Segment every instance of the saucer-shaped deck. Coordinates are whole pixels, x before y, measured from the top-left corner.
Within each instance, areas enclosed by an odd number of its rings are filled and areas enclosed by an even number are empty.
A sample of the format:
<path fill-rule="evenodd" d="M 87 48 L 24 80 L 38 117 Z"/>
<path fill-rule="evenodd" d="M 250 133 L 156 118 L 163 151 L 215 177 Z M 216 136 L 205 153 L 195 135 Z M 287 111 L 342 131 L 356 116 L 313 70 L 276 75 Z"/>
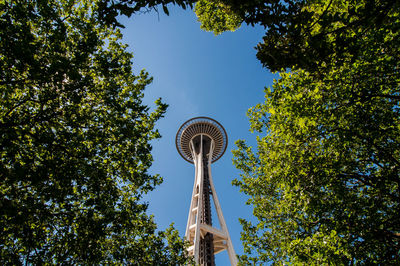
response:
<path fill-rule="evenodd" d="M 189 146 L 191 140 L 197 136 L 201 135 L 205 135 L 214 140 L 215 146 L 212 156 L 212 162 L 217 161 L 224 153 L 226 149 L 227 145 L 228 138 L 225 130 L 222 125 L 215 120 L 207 117 L 197 117 L 189 120 L 184 123 L 179 129 L 176 136 L 176 146 L 179 153 L 184 159 L 193 164 L 193 159 L 191 151 Z"/>

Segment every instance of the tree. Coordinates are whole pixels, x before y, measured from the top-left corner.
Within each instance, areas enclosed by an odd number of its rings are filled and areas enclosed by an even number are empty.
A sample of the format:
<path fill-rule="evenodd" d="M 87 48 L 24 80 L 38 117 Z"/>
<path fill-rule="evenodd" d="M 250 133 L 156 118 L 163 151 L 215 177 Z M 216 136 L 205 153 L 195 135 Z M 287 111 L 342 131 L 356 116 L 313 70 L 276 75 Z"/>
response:
<path fill-rule="evenodd" d="M 238 141 L 238 150 L 234 151 L 236 165 L 242 172 L 242 178 L 233 182 L 250 196 L 249 204 L 254 205 L 254 214 L 258 220 L 257 224 L 242 220 L 244 231 L 242 235 L 248 256 L 242 256 L 242 262 L 259 261 L 323 264 L 398 264 L 400 260 L 398 252 L 400 245 L 400 160 L 400 130 L 399 87 L 400 77 L 396 60 L 385 55 L 372 61 L 359 61 L 343 65 L 325 73 L 323 79 L 303 70 L 281 73 L 281 78 L 274 82 L 273 87 L 266 90 L 266 102 L 251 109 L 249 113 L 252 129 L 263 134 L 258 140 L 257 151 L 253 152 L 243 141 Z"/>
<path fill-rule="evenodd" d="M 227 6 L 222 3 L 212 2 L 201 0 L 196 3 L 194 10 L 198 18 L 198 20 L 201 24 L 201 29 L 208 31 L 213 31 L 217 35 L 229 30 L 230 31 L 234 31 L 239 28 L 242 22 L 241 18 L 231 11 L 228 6 Z"/>
<path fill-rule="evenodd" d="M 233 181 L 251 198 L 248 203 L 254 205 L 254 214 L 258 220 L 257 225 L 241 219 L 244 230 L 242 236 L 248 256 L 242 256 L 242 262 L 258 261 L 322 264 L 370 264 L 397 265 L 400 261 L 398 252 L 400 248 L 400 129 L 399 93 L 397 85 L 400 80 L 399 75 L 378 75 L 374 77 L 363 74 L 363 65 L 351 64 L 326 74 L 327 81 L 321 81 L 302 69 L 291 73 L 281 73 L 281 78 L 266 90 L 266 101 L 249 110 L 252 129 L 260 133 L 265 132 L 258 140 L 256 153 L 242 141 L 237 141 L 238 149 L 234 152 L 235 164 L 242 172 L 242 179 Z"/>
<path fill-rule="evenodd" d="M 172 4 L 177 5 L 184 9 L 193 7 L 193 3 L 198 0 L 99 0 L 98 3 L 98 7 L 96 10 L 96 14 L 99 19 L 103 23 L 116 27 L 122 27 L 124 26 L 118 22 L 117 15 L 124 15 L 129 17 L 133 14 L 137 13 L 148 12 L 152 10 L 158 12 L 158 8 L 161 4 L 163 10 L 165 14 L 169 15 L 168 4 Z"/>
<path fill-rule="evenodd" d="M 126 45 L 122 44 L 120 31 L 98 19 L 99 9 L 96 1 L 77 1 L 50 0 L 46 1 L 3 1 L 0 5 L 0 88 L 0 181 L 0 264 L 83 264 L 116 263 L 142 265 L 173 265 L 187 263 L 184 243 L 173 228 L 157 233 L 153 217 L 146 214 L 147 204 L 140 201 L 141 197 L 162 181 L 161 177 L 147 173 L 152 161 L 150 140 L 161 137 L 154 127 L 156 121 L 163 116 L 167 106 L 157 99 L 155 111 L 150 112 L 148 107 L 142 104 L 143 90 L 152 80 L 144 70 L 135 76 L 132 72 L 132 55 L 126 51 Z"/>
<path fill-rule="evenodd" d="M 258 0 L 241 1 L 233 0 L 209 0 L 210 3 L 214 3 L 214 11 L 218 11 L 218 5 L 223 5 L 224 9 L 219 11 L 227 10 L 225 17 L 230 18 L 234 14 L 238 21 L 252 25 L 258 24 L 264 27 L 266 31 L 263 41 L 257 45 L 257 57 L 263 65 L 273 71 L 289 68 L 301 68 L 320 75 L 334 67 L 347 62 L 354 62 L 365 56 L 364 50 L 371 51 L 371 45 L 383 44 L 387 47 L 397 47 L 398 37 L 390 39 L 385 39 L 387 32 L 398 32 L 399 26 L 398 16 L 400 5 L 399 1 L 383 0 L 378 1 L 370 0 L 355 1 L 327 0 L 323 1 L 307 0 L 298 1 L 292 0 L 285 1 L 273 0 L 264 1 Z M 204 14 L 199 14 L 199 19 L 208 30 L 214 30 L 216 34 L 220 32 L 220 23 L 215 23 Z M 374 52 L 374 56 L 383 51 L 377 48 Z M 384 53 L 394 52 L 389 50 Z M 220 20 L 224 18 L 221 14 Z"/>

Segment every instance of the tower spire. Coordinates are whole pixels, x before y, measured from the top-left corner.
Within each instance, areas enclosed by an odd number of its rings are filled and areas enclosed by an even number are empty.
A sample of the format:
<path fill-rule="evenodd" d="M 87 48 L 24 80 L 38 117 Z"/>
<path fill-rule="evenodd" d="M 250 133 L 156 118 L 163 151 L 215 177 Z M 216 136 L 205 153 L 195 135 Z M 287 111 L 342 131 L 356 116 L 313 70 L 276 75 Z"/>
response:
<path fill-rule="evenodd" d="M 211 164 L 219 159 L 224 153 L 226 149 L 228 140 L 226 132 L 222 125 L 213 119 L 206 117 L 197 117 L 189 120 L 184 123 L 177 132 L 176 141 L 177 150 L 182 157 L 189 162 L 194 164 L 195 168 L 195 177 L 185 236 L 190 243 L 188 250 L 189 254 L 193 256 L 196 263 L 200 265 L 211 266 L 215 265 L 215 254 L 227 250 L 231 264 L 237 266 L 237 260 L 217 195 L 213 182 L 211 171 Z M 211 213 L 211 197 L 217 214 L 217 218 L 221 229 L 213 228 Z"/>

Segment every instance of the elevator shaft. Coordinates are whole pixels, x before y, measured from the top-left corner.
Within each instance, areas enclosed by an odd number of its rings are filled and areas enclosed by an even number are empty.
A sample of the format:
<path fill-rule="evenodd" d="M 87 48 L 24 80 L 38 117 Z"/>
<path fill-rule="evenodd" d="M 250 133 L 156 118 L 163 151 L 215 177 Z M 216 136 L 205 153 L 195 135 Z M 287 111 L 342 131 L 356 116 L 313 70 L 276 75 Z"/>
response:
<path fill-rule="evenodd" d="M 202 201 L 201 208 L 198 213 L 198 218 L 201 224 L 206 224 L 212 226 L 211 208 L 211 204 L 210 195 L 211 191 L 209 175 L 209 158 L 211 146 L 211 140 L 208 136 L 204 135 L 199 135 L 194 137 L 192 141 L 193 141 L 194 151 L 196 153 L 196 157 L 200 159 L 201 157 L 202 167 L 202 178 L 201 176 L 203 190 L 202 191 Z M 200 238 L 199 257 L 199 265 L 210 266 L 214 266 L 215 264 L 214 248 L 213 241 L 214 241 L 213 234 L 207 232 L 204 236 Z"/>
<path fill-rule="evenodd" d="M 209 179 L 208 162 L 208 158 L 205 156 L 203 156 L 203 191 L 201 216 L 201 223 L 206 224 L 212 226 L 211 207 L 210 195 L 211 191 Z M 213 238 L 213 234 L 207 232 L 204 237 L 200 239 L 200 252 L 199 261 L 200 265 L 211 266 L 215 266 L 214 248 L 213 243 L 214 239 Z"/>

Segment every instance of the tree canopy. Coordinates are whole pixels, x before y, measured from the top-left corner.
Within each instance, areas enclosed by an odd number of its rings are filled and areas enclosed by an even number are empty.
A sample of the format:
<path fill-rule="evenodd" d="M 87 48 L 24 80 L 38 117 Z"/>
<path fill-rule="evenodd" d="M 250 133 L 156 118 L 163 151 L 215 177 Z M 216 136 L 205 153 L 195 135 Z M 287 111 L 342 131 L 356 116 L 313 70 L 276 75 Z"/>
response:
<path fill-rule="evenodd" d="M 350 64 L 337 72 L 327 73 L 326 77 L 331 82 L 321 82 L 308 73 L 300 70 L 292 73 L 281 73 L 281 78 L 270 88 L 266 90 L 266 102 L 251 109 L 249 113 L 252 129 L 263 134 L 258 139 L 256 153 L 242 141 L 237 142 L 238 148 L 235 152 L 235 164 L 242 172 L 242 178 L 234 182 L 242 191 L 250 196 L 249 204 L 254 205 L 254 214 L 258 219 L 257 225 L 243 220 L 244 231 L 242 235 L 247 255 L 242 257 L 243 262 L 251 261 L 326 264 L 372 263 L 389 265 L 399 263 L 400 231 L 400 181 L 399 177 L 400 131 L 398 100 L 383 96 L 393 91 L 385 82 L 400 82 L 399 77 L 377 77 L 384 85 L 377 86 L 365 77 L 360 77 L 360 68 Z M 361 89 L 370 87 L 375 90 L 375 95 L 365 95 Z"/>
<path fill-rule="evenodd" d="M 290 68 L 290 72 L 282 71 L 272 87 L 266 89 L 266 101 L 249 110 L 251 129 L 259 133 L 256 151 L 241 140 L 237 142 L 234 163 L 242 172 L 241 178 L 233 182 L 250 197 L 249 204 L 253 205 L 257 223 L 241 220 L 245 230 L 242 234 L 246 254 L 240 258 L 242 263 L 266 262 L 312 264 L 372 264 L 395 265 L 400 262 L 400 218 L 400 130 L 399 89 L 400 79 L 399 4 L 394 1 L 231 1 L 231 8 L 247 23 L 259 23 L 266 27 L 266 34 L 262 43 L 257 46 L 259 60 L 272 70 Z"/>
<path fill-rule="evenodd" d="M 118 15 L 122 15 L 130 17 L 133 14 L 141 13 L 146 12 L 153 10 L 158 12 L 158 7 L 161 6 L 165 14 L 169 15 L 168 5 L 171 4 L 177 5 L 184 9 L 193 7 L 193 3 L 198 0 L 132 0 L 99 0 L 97 4 L 96 14 L 98 19 L 103 23 L 116 27 L 124 27 L 117 19 Z"/>
<path fill-rule="evenodd" d="M 100 4 L 96 1 L 77 1 L 50 0 L 46 1 L 3 1 L 0 5 L 0 131 L 0 256 L 1 264 L 83 264 L 114 263 L 142 265 L 174 265 L 187 263 L 187 258 L 183 241 L 172 227 L 157 233 L 153 217 L 146 214 L 147 204 L 141 201 L 142 196 L 162 181 L 159 175 L 150 175 L 147 171 L 152 161 L 150 140 L 161 137 L 155 128 L 155 122 L 163 116 L 167 106 L 158 99 L 153 112 L 142 103 L 143 91 L 152 80 L 145 71 L 136 74 L 132 72 L 132 56 L 121 41 L 119 30 L 99 19 Z"/>
<path fill-rule="evenodd" d="M 196 2 L 194 10 L 201 24 L 201 29 L 208 31 L 213 31 L 217 35 L 229 30 L 229 31 L 233 31 L 237 30 L 240 26 L 242 22 L 241 18 L 232 12 L 230 8 L 222 3 L 218 2 L 210 2 L 205 0 L 201 0 Z"/>
<path fill-rule="evenodd" d="M 209 9 L 218 14 L 226 10 L 225 15 L 218 15 L 218 23 L 213 23 L 213 18 L 205 13 L 197 13 L 204 29 L 217 33 L 221 32 L 221 24 L 235 17 L 236 22 L 263 26 L 266 32 L 262 42 L 257 45 L 257 56 L 263 65 L 273 71 L 278 71 L 288 68 L 300 68 L 311 71 L 319 70 L 320 75 L 328 68 L 347 62 L 353 62 L 363 57 L 365 50 L 371 51 L 371 46 L 383 45 L 387 48 L 395 47 L 398 42 L 398 37 L 385 39 L 386 34 L 399 31 L 398 13 L 400 6 L 399 1 L 383 0 L 378 1 L 370 0 L 354 1 L 332 0 L 317 1 L 313 0 L 290 0 L 286 1 L 272 0 L 265 1 L 259 0 L 204 0 L 200 2 L 207 2 Z M 391 53 L 389 49 L 384 53 Z M 377 54 L 379 49 L 374 50 Z"/>

